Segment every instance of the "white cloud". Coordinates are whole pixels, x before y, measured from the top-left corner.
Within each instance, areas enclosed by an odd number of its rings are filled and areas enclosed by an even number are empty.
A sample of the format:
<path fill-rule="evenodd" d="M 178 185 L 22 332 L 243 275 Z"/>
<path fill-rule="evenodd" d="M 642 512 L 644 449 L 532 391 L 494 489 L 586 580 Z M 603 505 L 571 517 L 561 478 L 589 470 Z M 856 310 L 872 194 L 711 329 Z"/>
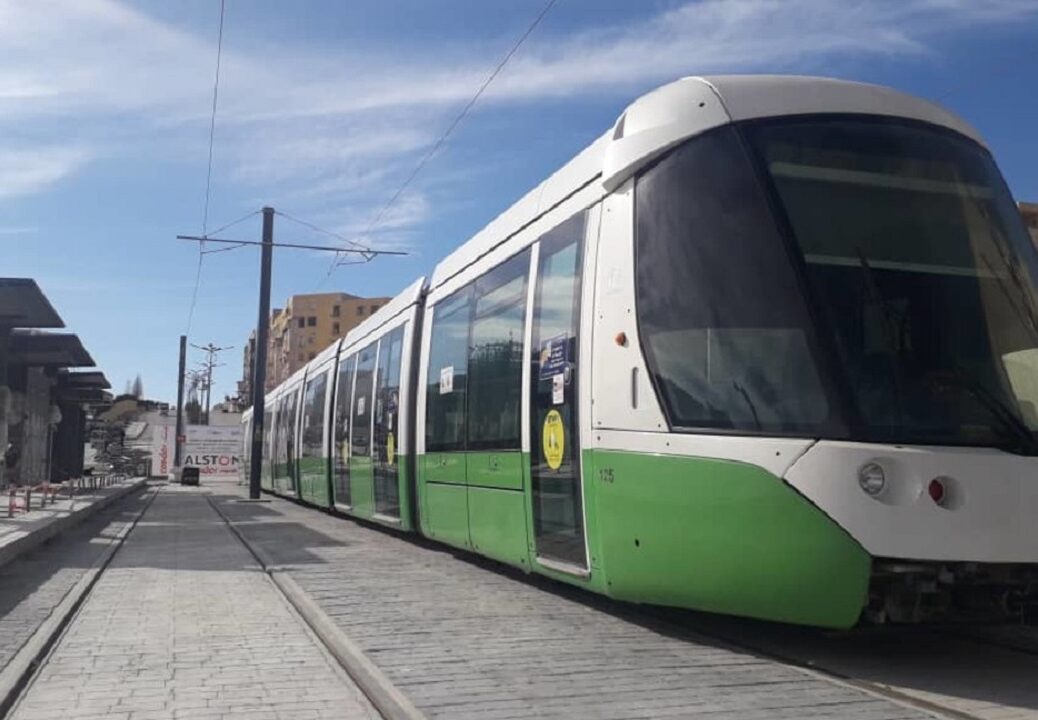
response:
<path fill-rule="evenodd" d="M 11 148 L 0 147 L 0 199 L 14 197 L 39 192 L 72 173 L 89 160 L 90 154 L 81 148 L 71 147 L 39 147 L 31 149 Z"/>
<path fill-rule="evenodd" d="M 497 57 L 477 56 L 467 45 L 370 48 L 361 56 L 336 46 L 315 47 L 302 43 L 249 51 L 230 43 L 224 51 L 216 152 L 217 181 L 247 186 L 252 193 L 301 201 L 307 210 L 334 212 L 345 218 L 367 217 L 379 207 L 449 120 L 485 78 Z M 700 0 L 618 26 L 597 26 L 565 36 L 553 35 L 550 16 L 491 87 L 481 103 L 525 103 L 604 92 L 637 93 L 653 85 L 685 74 L 771 70 L 822 72 L 832 59 L 909 55 L 926 58 L 929 39 L 939 33 L 977 27 L 984 23 L 1009 23 L 1038 15 L 1037 0 Z M 101 147 L 136 153 L 146 142 L 179 157 L 186 142 L 197 142 L 201 159 L 207 128 L 216 33 L 194 34 L 159 22 L 117 0 L 0 0 L 0 130 L 25 127 L 29 119 L 44 127 L 77 129 L 77 149 L 52 148 L 47 137 L 28 140 L 0 168 L 0 197 L 38 191 L 74 171 Z M 422 220 L 431 212 L 422 194 L 406 194 L 390 220 L 397 229 Z M 231 4 L 227 21 L 234 24 L 238 6 Z M 502 37 L 500 52 L 512 42 Z"/>

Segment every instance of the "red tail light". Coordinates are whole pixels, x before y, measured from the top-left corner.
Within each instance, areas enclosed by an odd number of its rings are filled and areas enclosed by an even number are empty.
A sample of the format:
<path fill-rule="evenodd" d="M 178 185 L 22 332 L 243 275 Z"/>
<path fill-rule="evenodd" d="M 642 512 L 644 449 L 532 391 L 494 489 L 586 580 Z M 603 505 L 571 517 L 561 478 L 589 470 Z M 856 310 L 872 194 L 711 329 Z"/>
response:
<path fill-rule="evenodd" d="M 946 490 L 943 482 L 938 478 L 933 478 L 928 485 L 928 492 L 932 500 L 938 505 L 942 505 L 946 495 Z"/>

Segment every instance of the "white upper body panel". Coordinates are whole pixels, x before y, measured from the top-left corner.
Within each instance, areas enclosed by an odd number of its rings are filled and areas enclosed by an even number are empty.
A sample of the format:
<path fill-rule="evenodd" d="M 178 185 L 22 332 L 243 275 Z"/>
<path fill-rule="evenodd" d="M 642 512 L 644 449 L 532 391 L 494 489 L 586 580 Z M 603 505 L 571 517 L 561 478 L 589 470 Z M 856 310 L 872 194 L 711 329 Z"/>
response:
<path fill-rule="evenodd" d="M 980 134 L 966 122 L 938 105 L 882 86 L 818 77 L 765 75 L 685 77 L 651 92 L 632 103 L 617 121 L 603 159 L 602 183 L 610 192 L 636 172 L 673 147 L 694 136 L 731 122 L 773 117 L 818 114 L 856 114 L 907 118 L 949 128 L 983 144 Z"/>
<path fill-rule="evenodd" d="M 812 114 L 860 114 L 907 118 L 949 128 L 984 144 L 978 132 L 967 123 L 934 103 L 881 86 L 819 77 L 768 75 L 732 75 L 684 78 L 658 88 L 635 100 L 619 117 L 613 127 L 547 179 L 539 184 L 436 266 L 429 287 L 435 289 L 528 226 L 532 222 L 589 184 L 595 188 L 593 202 L 623 184 L 628 178 L 668 150 L 693 136 L 731 122 L 760 118 Z"/>

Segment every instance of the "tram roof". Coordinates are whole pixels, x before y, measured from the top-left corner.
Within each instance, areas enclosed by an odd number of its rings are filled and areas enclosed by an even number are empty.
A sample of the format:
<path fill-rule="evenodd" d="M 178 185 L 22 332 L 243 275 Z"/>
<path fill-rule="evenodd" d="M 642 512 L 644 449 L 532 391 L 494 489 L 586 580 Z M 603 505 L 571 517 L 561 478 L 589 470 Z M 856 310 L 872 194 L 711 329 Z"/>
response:
<path fill-rule="evenodd" d="M 437 287 L 504 242 L 577 191 L 595 182 L 603 195 L 619 187 L 645 165 L 686 139 L 727 123 L 757 118 L 812 114 L 857 114 L 908 118 L 950 128 L 984 145 L 981 135 L 964 120 L 934 103 L 882 86 L 829 78 L 786 75 L 726 75 L 682 78 L 637 98 L 619 117 L 613 127 L 555 173 L 538 185 L 439 263 L 431 276 L 431 287 Z"/>

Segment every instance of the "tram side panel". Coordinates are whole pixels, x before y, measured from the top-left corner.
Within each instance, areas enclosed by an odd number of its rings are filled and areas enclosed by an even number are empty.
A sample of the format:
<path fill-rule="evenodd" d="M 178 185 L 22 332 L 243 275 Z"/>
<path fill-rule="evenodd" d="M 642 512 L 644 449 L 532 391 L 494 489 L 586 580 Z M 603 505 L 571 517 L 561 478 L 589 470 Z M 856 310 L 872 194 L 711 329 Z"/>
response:
<path fill-rule="evenodd" d="M 303 446 L 308 430 L 315 446 L 309 451 L 313 468 L 312 493 L 302 498 L 322 507 L 333 507 L 339 512 L 404 529 L 412 529 L 411 441 L 408 431 L 412 400 L 410 359 L 413 355 L 415 308 L 410 308 L 374 334 L 330 354 L 312 375 L 321 385 L 312 392 L 312 403 L 303 402 Z M 307 424 L 307 409 L 313 413 L 312 424 Z M 320 383 L 318 371 L 327 377 Z"/>
<path fill-rule="evenodd" d="M 842 627 L 856 623 L 865 601 L 871 559 L 858 543 L 781 479 L 786 469 L 808 448 L 811 440 L 672 433 L 657 398 L 643 352 L 636 314 L 634 187 L 630 181 L 606 201 L 599 248 L 594 321 L 592 441 L 585 458 L 585 483 L 592 486 L 600 538 L 600 562 L 610 595 L 620 599 L 694 608 L 792 622 Z"/>
<path fill-rule="evenodd" d="M 484 264 L 486 272 L 466 272 L 461 279 L 431 292 L 423 320 L 423 339 L 417 393 L 417 489 L 422 531 L 426 536 L 524 568 L 528 567 L 520 416 L 527 279 L 530 265 L 530 252 L 522 249 L 505 258 L 502 252 Z"/>

